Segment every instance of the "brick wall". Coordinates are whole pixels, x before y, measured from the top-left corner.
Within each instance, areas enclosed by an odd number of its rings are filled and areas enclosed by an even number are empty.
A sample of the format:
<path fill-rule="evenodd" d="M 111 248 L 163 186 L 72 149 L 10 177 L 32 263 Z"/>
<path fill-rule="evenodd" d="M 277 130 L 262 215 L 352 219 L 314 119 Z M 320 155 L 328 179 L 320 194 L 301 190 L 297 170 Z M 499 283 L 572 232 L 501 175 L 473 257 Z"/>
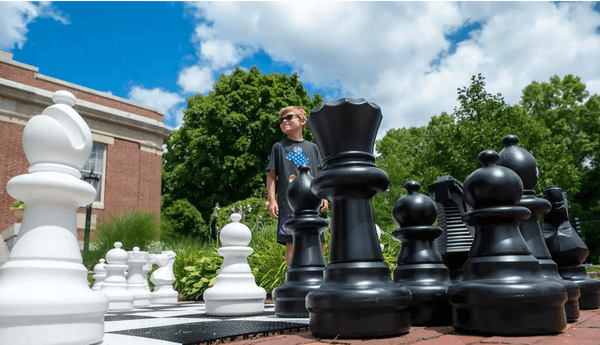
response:
<path fill-rule="evenodd" d="M 71 88 L 61 84 L 56 84 L 48 81 L 35 78 L 36 72 L 26 69 L 0 62 L 0 78 L 6 79 L 53 92 L 60 90 L 66 90 L 74 94 L 77 99 L 85 100 L 93 103 L 128 112 L 153 119 L 163 122 L 163 116 L 148 109 L 136 107 L 132 105 L 116 101 L 108 98 L 104 98 L 94 94 Z"/>
<path fill-rule="evenodd" d="M 138 143 L 128 141 L 115 138 L 114 145 L 107 145 L 106 179 L 105 188 L 104 209 L 92 209 L 92 213 L 99 218 L 105 215 L 125 210 L 141 209 L 150 210 L 160 215 L 161 176 L 161 168 L 162 158 L 155 154 L 141 151 Z M 24 126 L 2 121 L 0 125 L 0 186 L 4 186 L 0 189 L 0 231 L 6 229 L 12 224 L 20 221 L 9 209 L 16 200 L 6 193 L 6 185 L 11 178 L 18 175 L 27 173 L 29 165 L 23 150 L 22 137 Z M 84 230 L 78 228 L 78 240 L 83 240 Z M 84 207 L 78 209 L 78 213 L 85 213 Z"/>
<path fill-rule="evenodd" d="M 11 197 L 6 191 L 6 185 L 12 177 L 22 174 L 27 173 L 29 165 L 24 152 L 22 142 L 22 135 L 24 126 L 18 124 L 5 122 L 0 122 L 0 231 L 7 229 L 12 224 L 20 220 L 8 209 L 17 201 Z"/>

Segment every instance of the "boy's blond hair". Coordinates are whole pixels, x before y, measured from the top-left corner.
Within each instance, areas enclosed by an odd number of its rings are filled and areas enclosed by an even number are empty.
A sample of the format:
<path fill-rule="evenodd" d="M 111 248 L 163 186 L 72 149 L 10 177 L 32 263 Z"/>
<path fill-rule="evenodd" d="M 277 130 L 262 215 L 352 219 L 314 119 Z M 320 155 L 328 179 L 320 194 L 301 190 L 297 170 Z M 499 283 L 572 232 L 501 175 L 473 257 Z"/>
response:
<path fill-rule="evenodd" d="M 304 109 L 302 107 L 296 106 L 288 106 L 288 107 L 280 109 L 279 114 L 281 115 L 280 116 L 291 112 L 298 116 L 306 122 L 307 120 L 306 114 Z"/>

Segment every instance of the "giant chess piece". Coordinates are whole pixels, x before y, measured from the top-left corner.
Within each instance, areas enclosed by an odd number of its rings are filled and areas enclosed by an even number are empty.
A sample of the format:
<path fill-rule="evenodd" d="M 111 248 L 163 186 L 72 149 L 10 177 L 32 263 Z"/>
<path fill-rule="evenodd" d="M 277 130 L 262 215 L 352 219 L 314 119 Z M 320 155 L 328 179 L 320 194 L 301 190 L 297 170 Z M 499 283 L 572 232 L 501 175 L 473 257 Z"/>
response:
<path fill-rule="evenodd" d="M 151 304 L 178 304 L 178 292 L 173 288 L 173 284 L 176 280 L 174 274 L 173 267 L 175 260 L 177 254 L 173 251 L 169 250 L 167 251 L 162 251 L 161 254 L 154 254 L 150 255 L 151 264 L 156 264 L 160 267 L 151 274 L 150 280 L 155 285 L 154 290 L 151 294 Z"/>
<path fill-rule="evenodd" d="M 475 226 L 475 238 L 470 253 L 470 257 L 465 264 L 465 273 L 462 281 L 450 286 L 447 295 L 453 308 L 453 327 L 461 331 L 505 335 L 532 335 L 558 333 L 566 327 L 567 323 L 564 305 L 567 301 L 567 292 L 564 286 L 558 282 L 546 279 L 541 275 L 538 260 L 533 256 L 519 229 L 519 224 L 530 216 L 531 212 L 525 207 L 517 206 L 523 191 L 523 183 L 517 174 L 510 169 L 496 165 L 498 153 L 492 150 L 480 152 L 478 158 L 483 167 L 471 173 L 464 184 L 466 202 L 474 209 L 463 216 L 465 223 Z"/>
<path fill-rule="evenodd" d="M 92 290 L 97 290 L 97 291 L 101 290 L 101 287 L 102 283 L 106 277 L 107 273 L 105 266 L 106 266 L 104 258 L 100 258 L 102 259 L 99 259 L 99 263 L 95 265 L 93 270 L 94 274 L 93 277 L 95 281 L 92 287 Z"/>
<path fill-rule="evenodd" d="M 287 192 L 288 200 L 293 213 L 293 218 L 284 223 L 284 230 L 293 235 L 293 251 L 289 268 L 286 274 L 286 282 L 273 290 L 273 297 L 275 301 L 275 315 L 282 317 L 308 317 L 309 313 L 305 304 L 305 297 L 309 292 L 319 288 L 323 279 L 323 270 L 326 264 L 321 249 L 320 236 L 328 227 L 328 221 L 319 216 L 319 208 L 322 200 L 314 196 L 310 188 L 313 177 L 309 174 L 310 169 L 308 165 L 300 165 L 298 169 L 298 175 L 289 186 Z"/>
<path fill-rule="evenodd" d="M 443 231 L 442 235 L 435 240 L 435 244 L 443 259 L 444 264 L 448 267 L 452 281 L 456 283 L 461 281 L 464 273 L 464 264 L 468 258 L 472 243 L 475 231 L 473 227 L 464 223 L 462 219 L 463 215 L 470 210 L 463 197 L 463 184 L 450 176 L 442 176 L 437 178 L 436 182 L 429 185 L 429 192 L 436 202 L 437 208 L 437 217 L 438 225 Z"/>
<path fill-rule="evenodd" d="M 411 301 L 411 292 L 405 287 L 391 281 L 389 267 L 384 263 L 375 228 L 371 200 L 373 196 L 386 190 L 388 183 L 387 174 L 376 166 L 373 152 L 376 135 L 382 119 L 380 107 L 363 99 L 339 99 L 325 104 L 313 110 L 308 123 L 323 157 L 323 168 L 313 181 L 311 189 L 318 198 L 332 200 L 332 230 L 328 265 L 324 271 L 323 284 L 318 290 L 310 292 L 306 298 L 306 306 L 310 313 L 310 328 L 313 335 L 320 337 L 359 338 L 391 336 L 408 332 L 411 324 L 408 306 Z"/>
<path fill-rule="evenodd" d="M 528 208 L 531 212 L 531 217 L 523 221 L 520 225 L 520 229 L 521 233 L 533 255 L 539 260 L 541 275 L 547 279 L 556 281 L 560 283 L 566 288 L 568 295 L 568 300 L 565 307 L 568 322 L 575 322 L 579 317 L 579 305 L 578 300 L 580 296 L 580 292 L 578 287 L 575 283 L 562 279 L 558 272 L 558 266 L 552 259 L 544 240 L 540 226 L 539 219 L 551 210 L 551 205 L 548 201 L 541 198 L 537 198 L 535 194 L 535 186 L 539 177 L 539 171 L 536 160 L 530 153 L 517 145 L 518 141 L 518 137 L 513 135 L 508 135 L 501 140 L 506 146 L 499 154 L 499 158 L 497 165 L 506 167 L 518 174 L 522 181 L 524 189 L 522 197 L 517 205 Z"/>
<path fill-rule="evenodd" d="M 5 189 L 14 198 L 26 204 L 18 241 L 14 244 L 8 261 L 0 270 L 0 344 L 90 344 L 100 342 L 104 334 L 104 315 L 108 308 L 108 300 L 101 292 L 90 290 L 87 278 L 88 271 L 82 263 L 82 258 L 77 239 L 76 217 L 78 208 L 91 203 L 96 195 L 96 190 L 89 184 L 82 180 L 80 171 L 90 155 L 93 143 L 91 132 L 86 123 L 72 107 L 76 102 L 75 96 L 65 91 L 57 91 L 52 98 L 55 104 L 43 110 L 42 114 L 35 116 L 28 121 L 23 132 L 24 151 L 30 164 L 29 173 L 11 178 Z"/>
<path fill-rule="evenodd" d="M 105 267 L 107 274 L 101 285 L 101 291 L 109 298 L 109 310 L 113 311 L 122 310 L 129 310 L 133 309 L 133 304 L 134 296 L 128 289 L 126 275 L 125 271 L 128 269 L 127 261 L 128 257 L 127 252 L 121 248 L 123 244 L 120 242 L 114 242 L 114 248 L 108 251 L 106 255 L 107 264 Z"/>
<path fill-rule="evenodd" d="M 252 235 L 250 229 L 240 222 L 241 214 L 233 213 L 230 218 L 233 222 L 226 225 L 221 231 L 220 238 L 223 246 L 216 251 L 223 257 L 223 262 L 216 278 L 215 284 L 204 292 L 205 310 L 207 315 L 218 315 L 222 316 L 233 315 L 249 315 L 264 313 L 264 302 L 266 298 L 266 293 L 264 289 L 256 285 L 255 279 L 246 258 L 253 253 L 253 249 L 248 246 Z"/>
<path fill-rule="evenodd" d="M 132 251 L 127 252 L 128 256 L 127 263 L 129 267 L 127 281 L 128 291 L 134 295 L 133 306 L 136 307 L 143 307 L 151 305 L 151 293 L 147 285 L 146 276 L 143 271 L 143 266 L 149 262 L 150 257 L 148 252 L 140 251 L 138 247 L 134 247 Z"/>
<path fill-rule="evenodd" d="M 404 185 L 409 194 L 400 198 L 393 206 L 392 213 L 394 220 L 400 227 L 392 233 L 392 237 L 402 243 L 396 266 L 393 272 L 393 280 L 398 283 L 407 286 L 412 294 L 412 302 L 409 308 L 413 325 L 422 326 L 450 325 L 452 321 L 452 309 L 446 297 L 446 292 L 451 283 L 448 269 L 444 264 L 441 256 L 434 244 L 434 240 L 442 234 L 442 229 L 433 225 L 436 219 L 437 208 L 434 202 L 428 197 L 418 193 L 420 184 L 415 181 L 409 181 Z"/>
<path fill-rule="evenodd" d="M 1 233 L 0 234 L 0 267 L 2 267 L 2 265 L 8 261 L 9 255 L 9 250 Z"/>
<path fill-rule="evenodd" d="M 570 224 L 568 216 L 568 210 L 566 193 L 559 187 L 554 186 L 550 186 L 545 189 L 544 197 L 552 204 L 552 209 L 544 218 L 542 229 L 546 244 L 550 252 L 552 259 L 557 263 L 560 276 L 564 279 L 569 280 L 577 284 L 581 292 L 579 300 L 579 307 L 582 309 L 598 309 L 600 306 L 600 281 L 589 277 L 585 272 L 585 268 L 582 264 L 588 256 L 589 252 L 588 248 Z"/>

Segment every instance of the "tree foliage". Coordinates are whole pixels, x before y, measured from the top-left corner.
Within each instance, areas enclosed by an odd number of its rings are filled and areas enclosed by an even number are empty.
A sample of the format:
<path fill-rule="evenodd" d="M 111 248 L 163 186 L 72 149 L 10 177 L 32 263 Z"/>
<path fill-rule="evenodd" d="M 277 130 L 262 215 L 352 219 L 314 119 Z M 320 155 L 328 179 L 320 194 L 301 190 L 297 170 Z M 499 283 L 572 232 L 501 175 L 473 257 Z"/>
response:
<path fill-rule="evenodd" d="M 302 106 L 308 115 L 312 109 L 322 103 L 322 96 L 315 94 L 311 100 L 295 73 L 290 76 L 275 73 L 269 75 L 261 74 L 258 68 L 254 66 L 248 72 L 237 67 L 229 76 L 222 75 L 214 84 L 214 89 L 206 96 L 199 94 L 188 99 L 188 107 L 184 114 L 184 124 L 172 133 L 166 142 L 166 151 L 163 156 L 163 184 L 162 199 L 163 209 L 170 207 L 176 200 L 185 199 L 201 213 L 203 219 L 208 220 L 217 202 L 223 207 L 251 196 L 266 197 L 265 179 L 266 173 L 266 161 L 272 145 L 285 137 L 276 121 L 279 117 L 278 111 L 282 108 L 293 105 Z M 312 140 L 312 136 L 306 127 L 304 135 L 307 140 Z"/>
<path fill-rule="evenodd" d="M 561 186 L 568 193 L 570 217 L 578 217 L 583 220 L 600 219 L 600 171 L 595 168 L 595 157 L 600 157 L 600 97 L 596 95 L 590 96 L 580 78 L 568 75 L 563 78 L 557 76 L 551 77 L 549 83 L 532 83 L 524 89 L 520 104 L 514 105 L 507 104 L 501 94 L 492 95 L 485 91 L 485 77 L 473 75 L 470 86 L 457 89 L 459 105 L 452 114 L 443 113 L 432 117 L 428 125 L 417 128 L 389 130 L 377 144 L 377 151 L 382 155 L 376 159 L 380 167 L 387 172 L 390 178 L 390 189 L 373 199 L 376 220 L 383 229 L 392 226 L 391 209 L 396 200 L 406 192 L 402 186 L 407 179 L 415 180 L 421 184 L 421 193 L 428 194 L 428 186 L 440 176 L 449 175 L 461 181 L 481 166 L 476 158 L 479 152 L 487 149 L 502 150 L 504 146 L 500 140 L 509 133 L 519 136 L 519 145 L 533 154 L 536 158 L 541 174 L 535 192 L 540 195 L 547 185 Z M 600 245 L 600 235 L 593 231 L 600 223 L 584 223 L 582 227 L 586 239 L 593 244 Z M 598 251 L 592 254 L 593 260 L 597 260 Z"/>

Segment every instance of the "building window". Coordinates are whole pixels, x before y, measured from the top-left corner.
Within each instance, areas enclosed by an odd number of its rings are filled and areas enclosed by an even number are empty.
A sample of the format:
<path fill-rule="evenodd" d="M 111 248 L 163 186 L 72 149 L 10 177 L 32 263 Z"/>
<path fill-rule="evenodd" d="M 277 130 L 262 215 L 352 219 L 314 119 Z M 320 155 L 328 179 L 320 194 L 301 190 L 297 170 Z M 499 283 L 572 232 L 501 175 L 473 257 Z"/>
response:
<path fill-rule="evenodd" d="M 104 192 L 105 176 L 106 146 L 102 144 L 94 143 L 90 156 L 84 167 L 81 171 L 82 175 L 82 180 L 84 180 L 83 176 L 90 174 L 92 170 L 96 176 L 97 175 L 99 179 L 97 185 L 97 192 L 94 204 L 94 206 L 103 207 Z"/>

